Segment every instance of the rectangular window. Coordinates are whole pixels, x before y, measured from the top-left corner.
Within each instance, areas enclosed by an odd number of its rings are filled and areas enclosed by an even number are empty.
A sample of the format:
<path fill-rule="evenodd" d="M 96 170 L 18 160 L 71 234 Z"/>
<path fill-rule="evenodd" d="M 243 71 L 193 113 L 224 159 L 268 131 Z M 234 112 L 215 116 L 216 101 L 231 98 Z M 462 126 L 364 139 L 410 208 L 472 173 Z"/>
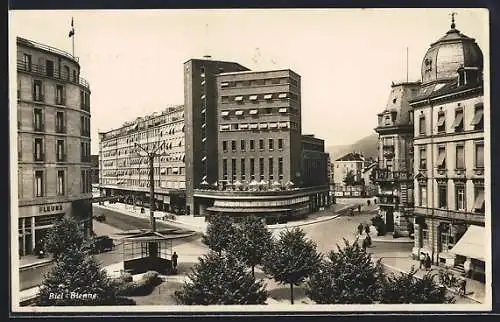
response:
<path fill-rule="evenodd" d="M 268 161 L 269 163 L 268 169 L 269 175 L 269 179 L 272 180 L 274 179 L 274 161 L 272 157 L 270 157 Z"/>
<path fill-rule="evenodd" d="M 483 169 L 484 167 L 484 143 L 476 143 L 475 146 L 475 168 L 479 169 Z"/>
<path fill-rule="evenodd" d="M 255 179 L 255 161 L 252 157 L 250 160 L 250 175 L 252 180 Z"/>
<path fill-rule="evenodd" d="M 81 109 L 85 109 L 85 94 L 83 90 L 81 90 L 80 93 L 80 105 Z"/>
<path fill-rule="evenodd" d="M 50 60 L 46 60 L 46 75 L 50 77 L 53 77 L 54 75 L 54 62 Z"/>
<path fill-rule="evenodd" d="M 60 195 L 65 195 L 65 174 L 64 170 L 58 170 L 57 173 L 57 194 Z"/>
<path fill-rule="evenodd" d="M 73 70 L 73 82 L 76 83 L 77 83 L 78 79 L 76 70 Z"/>
<path fill-rule="evenodd" d="M 35 138 L 34 143 L 34 157 L 35 161 L 42 161 L 44 160 L 43 145 L 43 139 L 41 138 Z"/>
<path fill-rule="evenodd" d="M 427 160 L 426 149 L 424 148 L 420 148 L 420 167 L 421 170 L 425 170 L 427 169 L 427 165 L 426 158 Z"/>
<path fill-rule="evenodd" d="M 457 185 L 455 189 L 456 191 L 455 196 L 456 194 L 456 210 L 465 211 L 466 207 L 466 202 L 465 187 L 462 185 Z"/>
<path fill-rule="evenodd" d="M 264 158 L 261 157 L 259 160 L 259 169 L 260 179 L 261 181 L 264 180 Z"/>
<path fill-rule="evenodd" d="M 231 161 L 232 161 L 231 167 L 232 173 L 232 179 L 234 182 L 237 178 L 236 163 L 236 159 L 232 159 Z"/>
<path fill-rule="evenodd" d="M 270 151 L 274 150 L 274 141 L 271 137 L 271 139 L 269 139 L 269 150 L 272 150 Z"/>
<path fill-rule="evenodd" d="M 60 162 L 65 161 L 65 151 L 64 146 L 65 144 L 64 140 L 57 140 L 56 151 L 57 157 L 57 161 Z"/>
<path fill-rule="evenodd" d="M 222 146 L 223 152 L 227 152 L 227 141 L 222 141 Z"/>
<path fill-rule="evenodd" d="M 283 158 L 281 157 L 279 157 L 278 162 L 278 173 L 280 177 L 280 179 L 283 179 Z"/>
<path fill-rule="evenodd" d="M 32 67 L 32 56 L 28 54 L 23 54 L 23 58 L 24 68 L 26 71 L 31 71 Z"/>
<path fill-rule="evenodd" d="M 64 105 L 64 87 L 61 85 L 56 85 L 56 105 Z"/>
<path fill-rule="evenodd" d="M 484 128 L 484 120 L 483 103 L 479 103 L 475 105 L 475 110 L 474 117 L 471 123 L 472 126 L 474 126 L 474 130 L 483 130 Z"/>
<path fill-rule="evenodd" d="M 278 139 L 278 149 L 281 149 L 279 150 L 283 149 L 283 139 Z"/>
<path fill-rule="evenodd" d="M 255 147 L 254 144 L 254 140 L 250 140 L 250 150 L 253 151 L 254 151 Z"/>
<path fill-rule="evenodd" d="M 456 132 L 462 132 L 464 129 L 463 114 L 463 110 L 464 109 L 460 108 L 455 111 L 455 119 L 452 127 L 455 131 Z"/>
<path fill-rule="evenodd" d="M 264 150 L 264 141 L 263 139 L 259 139 L 259 148 L 261 151 Z"/>
<path fill-rule="evenodd" d="M 456 146 L 456 169 L 465 169 L 465 154 L 464 145 L 462 144 L 460 144 Z"/>
<path fill-rule="evenodd" d="M 485 210 L 485 203 L 484 186 L 476 186 L 474 190 L 475 194 L 474 208 L 473 208 L 475 212 L 482 213 L 484 214 Z"/>
<path fill-rule="evenodd" d="M 58 111 L 56 114 L 56 132 L 59 133 L 65 133 L 64 114 L 64 112 Z"/>
<path fill-rule="evenodd" d="M 85 117 L 83 116 L 81 116 L 81 135 L 84 136 L 85 136 L 86 132 L 86 126 Z"/>
<path fill-rule="evenodd" d="M 440 169 L 446 169 L 446 149 L 444 146 L 440 146 L 438 147 L 438 151 L 437 168 Z"/>
<path fill-rule="evenodd" d="M 64 73 L 63 78 L 67 80 L 70 80 L 70 70 L 68 66 L 64 66 Z"/>
<path fill-rule="evenodd" d="M 33 100 L 36 101 L 43 101 L 42 82 L 38 80 L 34 80 L 33 83 Z"/>
<path fill-rule="evenodd" d="M 419 186 L 420 198 L 420 206 L 423 207 L 427 207 L 427 187 L 425 185 L 421 185 Z"/>
<path fill-rule="evenodd" d="M 240 167 L 240 171 L 242 180 L 245 180 L 246 174 L 245 163 L 245 159 L 241 159 Z"/>
<path fill-rule="evenodd" d="M 426 134 L 426 128 L 425 117 L 423 116 L 422 115 L 419 119 L 419 134 L 424 135 Z"/>
<path fill-rule="evenodd" d="M 231 143 L 232 152 L 236 152 L 236 141 L 234 140 L 232 140 Z"/>
<path fill-rule="evenodd" d="M 43 113 L 42 109 L 38 108 L 35 108 L 34 111 L 34 131 L 42 131 L 44 130 Z"/>
<path fill-rule="evenodd" d="M 240 143 L 240 145 L 241 151 L 245 151 L 246 147 L 246 142 L 245 140 L 241 140 Z"/>
<path fill-rule="evenodd" d="M 227 159 L 223 159 L 223 180 L 227 180 L 228 176 L 228 168 Z"/>
<path fill-rule="evenodd" d="M 437 126 L 437 130 L 439 133 L 444 132 L 446 132 L 446 125 L 445 118 L 445 114 L 444 112 L 440 112 L 439 114 L 438 112 Z"/>
<path fill-rule="evenodd" d="M 447 208 L 447 185 L 443 184 L 439 184 L 441 185 L 438 185 L 438 196 L 439 208 Z"/>
<path fill-rule="evenodd" d="M 81 191 L 82 193 L 86 193 L 87 188 L 86 185 L 86 172 L 85 170 L 81 170 Z"/>
<path fill-rule="evenodd" d="M 36 170 L 38 171 L 35 171 L 35 196 L 38 197 L 43 197 L 44 195 L 44 172 L 40 170 Z"/>

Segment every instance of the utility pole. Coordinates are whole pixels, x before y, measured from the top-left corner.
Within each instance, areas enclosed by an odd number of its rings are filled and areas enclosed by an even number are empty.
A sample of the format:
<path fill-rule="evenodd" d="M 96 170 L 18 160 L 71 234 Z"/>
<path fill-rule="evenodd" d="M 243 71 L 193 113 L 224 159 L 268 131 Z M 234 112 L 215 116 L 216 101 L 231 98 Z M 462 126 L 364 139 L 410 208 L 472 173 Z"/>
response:
<path fill-rule="evenodd" d="M 135 142 L 135 146 L 138 147 L 145 152 L 149 162 L 149 170 L 150 192 L 150 219 L 151 227 L 153 232 L 156 232 L 156 224 L 154 214 L 155 207 L 154 198 L 154 158 L 163 155 L 155 152 L 160 148 L 161 145 L 157 145 L 159 146 L 151 152 L 146 149 L 139 144 Z"/>

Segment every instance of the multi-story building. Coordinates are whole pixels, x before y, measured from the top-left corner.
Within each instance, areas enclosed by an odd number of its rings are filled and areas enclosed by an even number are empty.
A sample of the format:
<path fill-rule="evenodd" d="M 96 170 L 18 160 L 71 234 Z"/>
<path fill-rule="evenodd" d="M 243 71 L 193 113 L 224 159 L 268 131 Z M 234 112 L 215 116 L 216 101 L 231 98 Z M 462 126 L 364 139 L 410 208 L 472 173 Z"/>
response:
<path fill-rule="evenodd" d="M 249 71 L 239 65 L 233 67 L 237 71 L 227 71 L 214 75 L 215 84 L 214 93 L 217 99 L 214 103 L 216 132 L 201 132 L 207 134 L 206 141 L 212 136 L 215 140 L 216 169 L 213 174 L 199 177 L 199 185 L 194 188 L 192 214 L 199 215 L 225 213 L 235 216 L 246 214 L 265 215 L 269 217 L 289 217 L 300 216 L 330 204 L 326 169 L 327 159 L 322 141 L 311 136 L 301 136 L 301 125 L 300 76 L 291 70 Z M 206 99 L 208 95 L 199 93 L 192 94 L 191 89 L 186 92 L 188 96 L 200 94 L 202 99 Z M 203 160 L 208 160 L 203 153 L 192 153 Z M 198 65 L 211 65 L 210 61 L 198 61 Z M 192 98 L 186 98 L 186 107 L 188 102 Z M 306 160 L 302 161 L 302 156 L 307 156 Z"/>
<path fill-rule="evenodd" d="M 406 234 L 411 227 L 411 220 L 413 208 L 413 122 L 412 111 L 408 101 L 417 95 L 420 89 L 420 82 L 392 83 L 388 102 L 383 112 L 378 114 L 378 125 L 375 129 L 379 136 L 378 145 L 378 160 L 374 175 L 374 180 L 377 185 L 377 195 L 380 207 L 379 213 L 385 221 L 387 232 L 395 232 L 399 234 Z"/>
<path fill-rule="evenodd" d="M 18 37 L 16 42 L 17 46 L 17 107 L 18 187 L 19 209 L 18 215 L 19 231 L 19 252 L 21 256 L 33 253 L 34 248 L 39 244 L 55 221 L 65 216 L 72 216 L 80 223 L 86 234 L 92 230 L 90 136 L 90 91 L 88 82 L 80 77 L 80 65 L 77 58 L 61 50 L 23 38 Z"/>
<path fill-rule="evenodd" d="M 218 117 L 217 110 L 218 99 L 217 92 L 217 75 L 225 72 L 244 71 L 249 69 L 237 63 L 212 60 L 209 55 L 204 57 L 207 59 L 191 59 L 184 63 L 184 101 L 186 130 L 185 134 L 186 150 L 186 192 L 187 214 L 194 214 L 196 208 L 193 194 L 195 188 L 200 188 L 200 184 L 207 182 L 212 184 L 218 180 L 218 132 L 217 121 Z"/>
<path fill-rule="evenodd" d="M 91 155 L 91 166 L 92 164 L 91 173 L 91 184 L 96 185 L 100 184 L 99 183 L 99 155 Z"/>
<path fill-rule="evenodd" d="M 485 214 L 484 153 L 485 149 L 484 132 L 483 55 L 475 40 L 464 35 L 457 30 L 453 22 L 450 30 L 441 38 L 431 45 L 424 57 L 422 65 L 422 84 L 419 94 L 410 101 L 414 119 L 414 138 L 415 161 L 414 165 L 415 205 L 415 245 L 413 252 L 416 257 L 425 252 L 430 255 L 434 263 L 460 267 L 472 265 L 478 277 L 484 276 L 485 246 Z"/>
<path fill-rule="evenodd" d="M 337 159 L 333 163 L 333 175 L 335 186 L 345 186 L 344 180 L 348 174 L 348 173 L 352 173 L 355 182 L 360 182 L 362 175 L 362 171 L 365 166 L 365 160 L 364 156 L 359 153 L 351 152 Z"/>
<path fill-rule="evenodd" d="M 185 207 L 185 160 L 186 150 L 185 141 L 184 106 L 174 106 L 166 109 L 162 112 L 149 115 L 124 124 L 119 128 L 107 132 L 99 133 L 100 183 L 101 194 L 105 196 L 117 196 L 120 201 L 136 205 L 148 206 L 150 201 L 150 192 L 149 161 L 141 147 L 149 152 L 154 152 L 158 154 L 153 163 L 154 173 L 155 193 L 154 200 L 156 209 L 173 211 L 178 212 Z"/>

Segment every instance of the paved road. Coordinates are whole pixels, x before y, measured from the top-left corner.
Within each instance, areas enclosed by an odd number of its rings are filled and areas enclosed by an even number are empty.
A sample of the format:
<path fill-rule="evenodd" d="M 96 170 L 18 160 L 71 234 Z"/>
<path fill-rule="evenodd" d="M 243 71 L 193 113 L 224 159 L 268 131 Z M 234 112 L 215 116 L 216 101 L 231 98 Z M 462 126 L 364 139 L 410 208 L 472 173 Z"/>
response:
<path fill-rule="evenodd" d="M 128 230 L 143 229 L 148 229 L 151 227 L 149 221 L 149 215 L 147 212 L 144 217 L 145 218 L 140 218 L 132 216 L 128 216 L 110 209 L 104 209 L 97 207 L 93 207 L 93 214 L 96 216 L 103 214 L 105 215 L 106 219 L 104 223 L 106 223 L 114 227 L 124 231 Z M 157 219 L 156 224 L 158 229 L 164 228 L 165 229 L 178 229 L 175 227 L 167 224 L 158 220 Z"/>

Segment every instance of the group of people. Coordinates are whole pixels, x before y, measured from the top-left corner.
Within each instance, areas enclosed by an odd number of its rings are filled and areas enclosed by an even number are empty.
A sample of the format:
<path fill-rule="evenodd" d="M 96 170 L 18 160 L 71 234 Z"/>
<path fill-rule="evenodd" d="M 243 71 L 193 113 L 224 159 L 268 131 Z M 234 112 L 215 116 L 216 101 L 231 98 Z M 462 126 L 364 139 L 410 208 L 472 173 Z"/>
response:
<path fill-rule="evenodd" d="M 427 270 L 429 270 L 431 269 L 431 265 L 432 261 L 429 255 L 427 254 L 423 255 L 422 255 L 420 259 L 420 267 L 418 268 L 422 269 L 422 267 Z"/>
<path fill-rule="evenodd" d="M 367 223 L 367 225 L 362 225 L 364 224 L 360 223 L 357 228 L 357 230 L 358 236 L 362 236 L 364 231 L 366 235 L 362 242 L 362 248 L 365 249 L 371 246 L 372 243 L 370 233 L 370 227 Z"/>

